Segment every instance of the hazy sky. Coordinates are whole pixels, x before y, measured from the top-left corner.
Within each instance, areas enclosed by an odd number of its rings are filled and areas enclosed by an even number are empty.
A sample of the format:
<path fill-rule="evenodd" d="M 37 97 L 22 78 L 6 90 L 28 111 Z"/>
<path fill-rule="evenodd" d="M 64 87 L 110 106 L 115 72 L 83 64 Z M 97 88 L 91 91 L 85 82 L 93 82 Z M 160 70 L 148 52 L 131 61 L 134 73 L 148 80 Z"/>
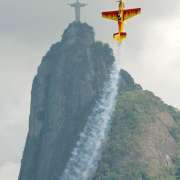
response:
<path fill-rule="evenodd" d="M 66 4 L 74 1 L 62 0 L 0 0 L 0 83 L 0 124 L 0 179 L 13 180 L 17 180 L 17 176 L 27 131 L 30 102 L 30 95 L 32 80 L 36 73 L 37 67 L 41 63 L 41 58 L 47 51 L 51 44 L 61 39 L 62 32 L 74 18 L 73 9 L 67 6 Z M 136 81 L 141 84 L 144 88 L 152 91 L 167 103 L 180 108 L 180 100 L 179 96 L 180 88 L 180 32 L 180 0 L 127 0 L 127 7 L 142 7 L 143 11 L 141 16 L 135 18 L 129 21 L 126 26 L 128 37 L 121 48 L 120 60 L 122 67 L 129 71 Z M 117 25 L 113 22 L 102 19 L 100 15 L 100 11 L 115 9 L 117 4 L 110 0 L 86 0 L 88 6 L 82 10 L 82 21 L 87 22 L 95 28 L 96 35 L 96 39 L 110 43 L 114 48 L 115 44 L 112 39 L 112 34 L 117 31 Z"/>

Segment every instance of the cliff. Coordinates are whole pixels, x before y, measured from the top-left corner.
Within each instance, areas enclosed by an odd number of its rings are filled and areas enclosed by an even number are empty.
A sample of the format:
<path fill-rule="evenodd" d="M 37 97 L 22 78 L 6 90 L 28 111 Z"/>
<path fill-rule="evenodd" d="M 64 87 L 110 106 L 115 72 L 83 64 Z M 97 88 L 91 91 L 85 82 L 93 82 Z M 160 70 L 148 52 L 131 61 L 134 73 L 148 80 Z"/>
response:
<path fill-rule="evenodd" d="M 79 138 L 80 134 L 86 123 L 88 117 L 95 103 L 102 92 L 104 84 L 108 79 L 114 58 L 112 54 L 112 50 L 105 44 L 99 42 L 95 42 L 93 29 L 86 24 L 72 23 L 65 31 L 61 41 L 53 45 L 43 59 L 41 64 L 38 69 L 38 73 L 33 82 L 31 98 L 31 107 L 29 123 L 29 130 L 23 157 L 19 180 L 54 180 L 58 178 L 64 169 L 66 164 L 70 157 L 73 148 Z"/>

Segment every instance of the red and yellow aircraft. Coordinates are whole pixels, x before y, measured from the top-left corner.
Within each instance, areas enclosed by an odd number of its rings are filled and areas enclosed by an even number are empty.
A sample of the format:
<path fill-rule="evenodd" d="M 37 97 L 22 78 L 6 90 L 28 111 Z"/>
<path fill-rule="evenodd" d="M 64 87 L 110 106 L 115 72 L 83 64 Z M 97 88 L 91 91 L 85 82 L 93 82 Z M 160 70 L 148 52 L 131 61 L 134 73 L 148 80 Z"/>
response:
<path fill-rule="evenodd" d="M 127 34 L 128 33 L 124 32 L 124 22 L 128 19 L 139 14 L 140 14 L 141 10 L 141 8 L 129 9 L 125 9 L 125 5 L 124 0 L 120 0 L 119 3 L 119 9 L 116 11 L 114 11 L 102 12 L 102 16 L 105 18 L 112 20 L 118 21 L 119 32 L 114 34 L 113 37 L 114 39 L 120 43 L 122 43 L 122 41 L 126 38 Z"/>

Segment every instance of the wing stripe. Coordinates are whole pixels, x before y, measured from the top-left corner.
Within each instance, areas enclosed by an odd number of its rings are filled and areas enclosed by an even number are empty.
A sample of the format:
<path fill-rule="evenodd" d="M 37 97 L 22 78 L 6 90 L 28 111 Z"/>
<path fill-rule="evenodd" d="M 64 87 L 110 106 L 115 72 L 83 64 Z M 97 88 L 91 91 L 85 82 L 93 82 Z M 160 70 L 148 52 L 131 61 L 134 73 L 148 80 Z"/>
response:
<path fill-rule="evenodd" d="M 141 8 L 137 8 L 135 9 L 128 9 L 124 10 L 123 14 L 124 18 L 124 20 L 126 20 L 141 13 Z"/>
<path fill-rule="evenodd" d="M 118 11 L 110 11 L 106 12 L 102 12 L 102 17 L 112 20 L 118 21 Z"/>

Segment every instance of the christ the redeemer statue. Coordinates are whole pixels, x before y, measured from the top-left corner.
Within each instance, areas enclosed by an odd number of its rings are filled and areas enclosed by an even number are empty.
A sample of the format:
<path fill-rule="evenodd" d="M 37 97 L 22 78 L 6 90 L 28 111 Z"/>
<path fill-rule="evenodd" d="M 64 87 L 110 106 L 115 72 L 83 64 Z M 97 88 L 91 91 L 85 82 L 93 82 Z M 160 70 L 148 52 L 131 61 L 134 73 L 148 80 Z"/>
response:
<path fill-rule="evenodd" d="M 79 0 L 76 0 L 76 2 L 68 5 L 70 5 L 70 6 L 75 8 L 75 20 L 76 22 L 80 22 L 80 15 L 81 7 L 84 7 L 88 4 L 80 3 Z"/>

